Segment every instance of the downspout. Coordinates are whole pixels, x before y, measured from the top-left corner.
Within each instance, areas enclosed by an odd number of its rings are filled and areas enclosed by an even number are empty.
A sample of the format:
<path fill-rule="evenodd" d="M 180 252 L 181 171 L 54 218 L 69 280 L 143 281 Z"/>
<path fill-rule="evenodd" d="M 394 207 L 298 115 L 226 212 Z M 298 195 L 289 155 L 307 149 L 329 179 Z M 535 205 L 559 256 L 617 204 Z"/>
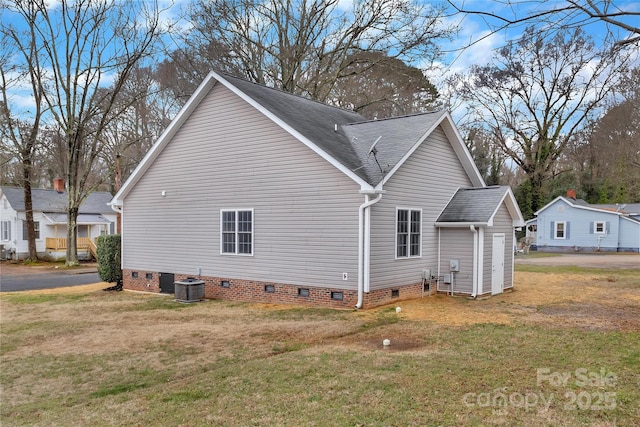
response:
<path fill-rule="evenodd" d="M 477 295 L 478 283 L 478 232 L 474 225 L 470 225 L 470 229 L 473 234 L 473 251 L 472 274 L 472 298 L 476 298 Z"/>
<path fill-rule="evenodd" d="M 367 273 L 366 284 L 366 288 L 369 289 L 369 277 L 368 277 L 370 261 L 370 249 L 368 246 L 370 243 L 370 216 L 368 211 L 370 206 L 378 202 L 382 197 L 382 193 L 379 193 L 375 199 L 369 201 L 369 195 L 365 193 L 365 201 L 359 208 L 359 228 L 358 241 L 359 245 L 358 256 L 358 299 L 355 308 L 360 309 L 363 303 L 363 298 L 365 286 L 365 270 Z"/>
<path fill-rule="evenodd" d="M 441 229 L 442 228 L 438 227 L 438 244 L 437 265 L 437 274 L 438 282 L 436 286 L 436 292 L 437 292 L 440 285 L 439 281 L 441 268 L 440 263 L 441 265 Z"/>
<path fill-rule="evenodd" d="M 116 233 L 121 235 L 121 242 L 120 259 L 121 257 L 120 269 L 123 270 L 124 266 L 123 264 L 124 260 L 124 251 L 125 249 L 123 244 L 122 243 L 122 205 L 120 205 L 110 204 L 111 209 L 117 213 L 118 213 L 118 217 L 116 220 L 117 222 L 120 221 L 119 228 L 117 223 L 116 225 Z"/>

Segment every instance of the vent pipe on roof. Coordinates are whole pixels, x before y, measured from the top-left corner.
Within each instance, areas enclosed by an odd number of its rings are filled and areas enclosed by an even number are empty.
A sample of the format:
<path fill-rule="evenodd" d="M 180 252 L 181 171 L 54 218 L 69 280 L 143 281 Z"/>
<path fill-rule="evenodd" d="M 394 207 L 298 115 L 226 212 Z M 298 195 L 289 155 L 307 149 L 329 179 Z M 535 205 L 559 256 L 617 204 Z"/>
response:
<path fill-rule="evenodd" d="M 64 181 L 63 179 L 59 178 L 55 178 L 54 181 L 54 190 L 58 192 L 59 193 L 64 193 L 65 188 Z"/>
<path fill-rule="evenodd" d="M 335 124 L 334 125 L 334 132 L 337 132 L 338 131 L 338 127 L 337 123 Z"/>

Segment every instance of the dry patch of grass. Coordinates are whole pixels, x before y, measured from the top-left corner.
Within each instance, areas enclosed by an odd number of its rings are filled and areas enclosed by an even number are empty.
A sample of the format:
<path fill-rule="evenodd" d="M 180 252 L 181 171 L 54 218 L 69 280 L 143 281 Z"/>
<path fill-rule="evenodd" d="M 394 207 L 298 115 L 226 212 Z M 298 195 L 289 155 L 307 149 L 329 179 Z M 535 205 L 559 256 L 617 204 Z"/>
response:
<path fill-rule="evenodd" d="M 105 284 L 1 295 L 0 376 L 0 420 L 3 425 L 366 425 L 634 425 L 640 417 L 640 336 L 640 272 L 518 272 L 515 291 L 480 301 L 438 295 L 359 312 L 287 306 L 210 301 L 194 304 L 176 304 L 170 297 L 129 292 L 103 292 Z M 581 385 L 575 382 L 575 371 L 581 367 L 594 374 L 603 369 L 618 376 L 614 386 Z M 607 409 L 571 407 L 567 392 L 595 401 L 606 393 L 615 393 L 615 407 Z M 574 376 L 564 387 L 538 381 L 538 368 Z M 479 396 L 499 397 L 501 393 L 517 400 L 506 405 L 482 403 Z M 553 399 L 547 407 L 539 400 L 525 408 L 517 398 Z M 391 348 L 381 346 L 384 338 L 392 340 Z"/>
<path fill-rule="evenodd" d="M 619 274 L 607 272 L 583 274 L 527 272 L 515 272 L 515 291 L 477 301 L 440 295 L 397 303 L 402 309 L 401 315 L 405 318 L 416 320 L 428 320 L 445 325 L 469 325 L 479 323 L 494 323 L 511 325 L 520 322 L 538 322 L 579 327 L 636 331 L 640 330 L 640 274 Z"/>

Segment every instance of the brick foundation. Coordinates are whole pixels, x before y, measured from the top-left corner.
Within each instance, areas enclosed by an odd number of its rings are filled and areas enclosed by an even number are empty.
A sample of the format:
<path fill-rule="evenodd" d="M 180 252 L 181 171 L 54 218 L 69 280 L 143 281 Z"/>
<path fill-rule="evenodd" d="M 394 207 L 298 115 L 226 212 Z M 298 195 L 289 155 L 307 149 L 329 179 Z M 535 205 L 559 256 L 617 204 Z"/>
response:
<path fill-rule="evenodd" d="M 204 289 L 205 298 L 235 301 L 299 305 L 349 309 L 354 308 L 357 302 L 357 290 L 348 290 L 286 284 L 216 277 L 201 277 L 197 278 L 205 282 Z M 363 308 L 371 308 L 392 303 L 396 301 L 418 298 L 422 295 L 421 283 L 376 290 L 364 294 L 363 303 Z M 124 269 L 123 274 L 123 281 L 124 289 L 160 293 L 159 273 L 147 271 Z M 184 274 L 175 274 L 175 281 L 180 281 L 193 276 Z M 335 299 L 340 292 L 342 296 L 342 300 Z M 228 283 L 228 287 L 221 286 L 223 281 Z M 138 277 L 133 277 L 135 272 Z"/>

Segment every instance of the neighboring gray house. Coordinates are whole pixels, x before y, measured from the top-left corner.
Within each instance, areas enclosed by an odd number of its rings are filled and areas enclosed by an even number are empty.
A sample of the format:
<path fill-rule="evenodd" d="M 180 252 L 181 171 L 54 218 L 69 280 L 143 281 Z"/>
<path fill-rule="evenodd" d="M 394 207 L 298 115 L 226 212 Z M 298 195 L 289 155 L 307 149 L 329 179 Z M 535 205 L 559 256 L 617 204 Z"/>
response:
<path fill-rule="evenodd" d="M 110 203 L 122 213 L 122 262 L 125 289 L 172 292 L 173 282 L 191 276 L 205 281 L 205 297 L 235 300 L 324 305 L 339 307 L 371 307 L 400 299 L 419 297 L 422 293 L 422 274 L 425 269 L 442 282 L 438 288 L 446 292 L 445 277 L 450 278 L 450 258 L 458 261 L 453 292 L 475 296 L 513 286 L 513 227 L 524 224 L 510 189 L 486 187 L 449 114 L 443 111 L 370 121 L 353 112 L 340 109 L 212 71 Z M 502 285 L 491 288 L 487 281 L 494 247 L 503 248 L 502 256 L 495 255 L 503 272 Z M 448 204 L 459 201 L 473 212 L 469 217 L 452 217 Z"/>
<path fill-rule="evenodd" d="M 566 197 L 558 197 L 535 213 L 537 230 L 535 243 L 538 250 L 550 252 L 640 252 L 640 247 L 640 204 L 601 205 L 588 203 L 584 200 L 575 198 L 575 192 L 569 191 Z"/>
<path fill-rule="evenodd" d="M 55 189 L 32 189 L 32 199 L 37 253 L 40 258 L 54 260 L 66 257 L 67 213 L 67 197 L 62 180 L 56 180 Z M 18 187 L 2 186 L 0 190 L 0 254 L 9 259 L 23 259 L 28 256 L 28 243 L 26 233 L 26 218 L 24 198 L 24 190 Z M 117 215 L 108 205 L 113 196 L 107 192 L 92 192 L 80 207 L 78 221 L 78 255 L 81 260 L 91 258 L 96 236 L 113 233 Z"/>

